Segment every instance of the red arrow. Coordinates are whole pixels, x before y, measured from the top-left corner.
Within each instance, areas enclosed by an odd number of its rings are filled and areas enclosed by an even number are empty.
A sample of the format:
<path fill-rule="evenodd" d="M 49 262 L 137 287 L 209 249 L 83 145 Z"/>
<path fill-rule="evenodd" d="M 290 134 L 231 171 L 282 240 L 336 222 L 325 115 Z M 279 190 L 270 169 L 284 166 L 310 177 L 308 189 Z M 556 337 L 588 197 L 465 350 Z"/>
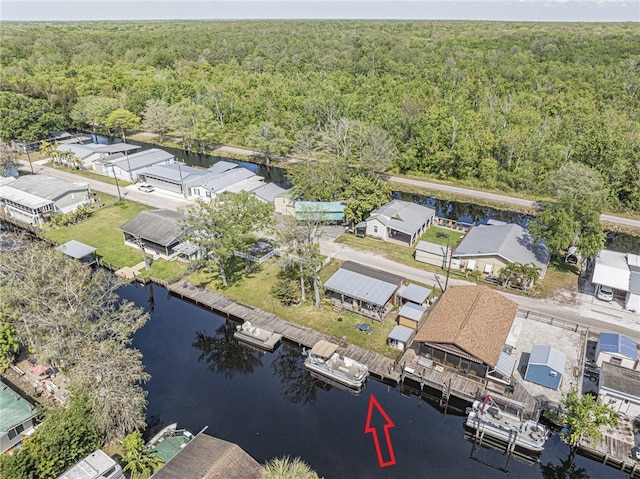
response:
<path fill-rule="evenodd" d="M 370 399 L 364 433 L 372 433 L 380 467 L 385 467 L 395 465 L 396 461 L 390 437 L 389 430 L 394 424 L 375 398 L 372 394 Z M 385 424 L 382 426 L 390 457 L 389 461 L 385 461 L 382 456 L 382 452 L 379 440 L 377 428 L 371 425 L 372 416 L 374 407 L 375 407 L 385 420 Z"/>

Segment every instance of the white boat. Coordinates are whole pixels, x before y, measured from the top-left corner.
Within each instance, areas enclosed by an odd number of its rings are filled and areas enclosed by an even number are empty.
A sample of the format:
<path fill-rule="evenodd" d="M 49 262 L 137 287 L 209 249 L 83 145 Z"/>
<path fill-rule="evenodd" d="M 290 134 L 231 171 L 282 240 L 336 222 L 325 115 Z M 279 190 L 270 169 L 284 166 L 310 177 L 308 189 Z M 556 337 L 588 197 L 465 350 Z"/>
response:
<path fill-rule="evenodd" d="M 473 406 L 467 410 L 466 427 L 474 431 L 476 438 L 488 436 L 503 443 L 506 449 L 518 448 L 533 453 L 541 453 L 549 434 L 547 428 L 541 424 L 531 420 L 523 420 L 518 415 L 509 413 L 500 409 L 496 403 L 488 396 L 482 401 L 478 400 L 474 401 Z"/>
<path fill-rule="evenodd" d="M 341 356 L 337 353 L 338 345 L 320 339 L 309 352 L 305 362 L 305 366 L 309 371 L 348 387 L 354 390 L 361 390 L 364 386 L 369 373 L 367 366 L 347 357 Z"/>
<path fill-rule="evenodd" d="M 254 326 L 248 321 L 246 321 L 241 325 L 237 326 L 237 329 L 234 333 L 234 337 L 239 340 L 267 351 L 273 351 L 282 339 L 283 335 L 265 329 L 260 327 Z"/>

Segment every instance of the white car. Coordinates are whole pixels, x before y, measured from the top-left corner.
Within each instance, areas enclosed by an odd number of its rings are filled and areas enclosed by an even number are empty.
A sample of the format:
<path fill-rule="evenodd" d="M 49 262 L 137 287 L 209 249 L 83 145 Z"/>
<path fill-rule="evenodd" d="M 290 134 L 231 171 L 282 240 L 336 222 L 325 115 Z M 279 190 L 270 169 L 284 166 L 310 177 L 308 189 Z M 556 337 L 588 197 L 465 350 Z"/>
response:
<path fill-rule="evenodd" d="M 153 185 L 143 183 L 139 185 L 138 188 L 140 191 L 149 192 L 153 192 L 155 189 Z"/>
<path fill-rule="evenodd" d="M 613 289 L 607 286 L 602 285 L 598 285 L 596 289 L 596 298 L 603 301 L 608 301 L 608 302 L 613 300 Z"/>

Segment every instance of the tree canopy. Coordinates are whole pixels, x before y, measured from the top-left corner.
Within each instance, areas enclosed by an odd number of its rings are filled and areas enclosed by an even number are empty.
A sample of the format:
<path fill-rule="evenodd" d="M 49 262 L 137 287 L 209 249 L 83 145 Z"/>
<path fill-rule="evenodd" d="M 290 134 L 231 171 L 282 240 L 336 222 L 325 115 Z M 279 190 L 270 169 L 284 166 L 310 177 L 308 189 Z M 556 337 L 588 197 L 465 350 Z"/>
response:
<path fill-rule="evenodd" d="M 105 99 L 140 117 L 152 100 L 165 102 L 170 108 L 186 102 L 205 108 L 196 114 L 200 120 L 177 121 L 176 131 L 192 129 L 189 140 L 243 145 L 246 141 L 269 156 L 295 152 L 307 157 L 339 158 L 350 166 L 392 171 L 544 197 L 554 193 L 550 177 L 569 161 L 598 171 L 609 191 L 609 207 L 621 211 L 640 211 L 640 119 L 637 115 L 640 75 L 637 51 L 640 35 L 634 24 L 604 24 L 586 30 L 581 24 L 450 22 L 263 21 L 259 22 L 66 23 L 5 24 L 0 52 L 2 96 L 21 102 L 25 98 L 79 126 L 106 124 L 103 109 L 91 104 L 84 118 L 79 105 L 89 97 Z M 25 137 L 26 130 L 11 120 L 1 138 Z M 21 119 L 20 109 L 9 111 Z"/>
<path fill-rule="evenodd" d="M 607 404 L 597 403 L 595 399 L 592 395 L 586 394 L 579 396 L 577 390 L 574 388 L 563 397 L 562 404 L 564 412 L 563 420 L 565 428 L 561 434 L 563 441 L 573 447 L 577 446 L 583 439 L 599 439 L 602 437 L 601 426 L 613 426 L 617 425 L 618 419 L 615 410 Z"/>

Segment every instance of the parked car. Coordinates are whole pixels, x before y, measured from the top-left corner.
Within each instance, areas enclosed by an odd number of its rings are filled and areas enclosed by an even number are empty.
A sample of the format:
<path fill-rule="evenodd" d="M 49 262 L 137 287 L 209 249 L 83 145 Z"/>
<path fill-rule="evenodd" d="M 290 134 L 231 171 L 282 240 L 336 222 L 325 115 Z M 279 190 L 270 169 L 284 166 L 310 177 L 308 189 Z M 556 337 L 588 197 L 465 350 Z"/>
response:
<path fill-rule="evenodd" d="M 613 289 L 607 286 L 602 285 L 598 285 L 596 289 L 596 298 L 603 301 L 608 301 L 608 302 L 613 300 Z"/>
<path fill-rule="evenodd" d="M 152 192 L 155 190 L 154 186 L 146 183 L 143 183 L 139 185 L 138 188 L 140 191 L 148 192 Z"/>

